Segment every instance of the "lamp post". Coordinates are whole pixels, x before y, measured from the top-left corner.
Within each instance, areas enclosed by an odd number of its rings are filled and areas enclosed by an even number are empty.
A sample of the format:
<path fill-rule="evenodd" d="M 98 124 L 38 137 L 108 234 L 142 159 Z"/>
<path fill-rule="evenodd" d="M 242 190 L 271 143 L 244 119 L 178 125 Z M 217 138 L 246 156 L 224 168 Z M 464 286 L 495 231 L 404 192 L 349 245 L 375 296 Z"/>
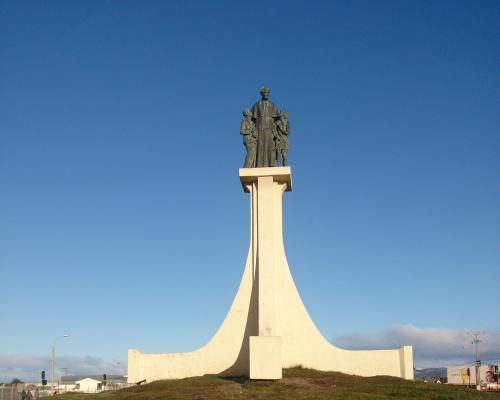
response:
<path fill-rule="evenodd" d="M 55 352 L 57 339 L 61 338 L 61 337 L 57 337 L 54 340 L 52 348 L 52 375 L 51 390 L 51 394 L 54 394 L 55 370 L 55 366 L 56 364 L 55 357 Z M 62 336 L 62 338 L 66 338 L 70 336 L 68 333 L 66 333 Z"/>

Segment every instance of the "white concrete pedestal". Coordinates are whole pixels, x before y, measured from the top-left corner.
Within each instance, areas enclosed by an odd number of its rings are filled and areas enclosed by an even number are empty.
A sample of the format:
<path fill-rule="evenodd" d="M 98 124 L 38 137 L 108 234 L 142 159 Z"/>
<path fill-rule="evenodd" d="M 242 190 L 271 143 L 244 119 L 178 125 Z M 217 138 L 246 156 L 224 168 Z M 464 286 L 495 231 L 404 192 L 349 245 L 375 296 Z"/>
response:
<path fill-rule="evenodd" d="M 250 365 L 249 376 L 252 379 L 271 380 L 282 379 L 282 373 L 281 340 L 280 336 L 250 336 L 249 355 L 249 367 Z"/>
<path fill-rule="evenodd" d="M 291 167 L 239 169 L 240 179 L 244 190 L 250 194 L 250 247 L 241 283 L 232 305 L 224 321 L 215 335 L 206 345 L 192 352 L 182 353 L 143 353 L 134 349 L 128 351 L 128 381 L 132 382 L 179 378 L 209 374 L 217 374 L 229 376 L 245 375 L 255 379 L 281 379 L 282 368 L 298 365 L 325 371 L 336 371 L 363 376 L 388 375 L 413 380 L 413 362 L 411 346 L 404 346 L 398 349 L 382 350 L 346 350 L 335 347 L 320 334 L 304 307 L 291 276 L 284 250 L 282 230 L 282 193 L 292 189 Z"/>

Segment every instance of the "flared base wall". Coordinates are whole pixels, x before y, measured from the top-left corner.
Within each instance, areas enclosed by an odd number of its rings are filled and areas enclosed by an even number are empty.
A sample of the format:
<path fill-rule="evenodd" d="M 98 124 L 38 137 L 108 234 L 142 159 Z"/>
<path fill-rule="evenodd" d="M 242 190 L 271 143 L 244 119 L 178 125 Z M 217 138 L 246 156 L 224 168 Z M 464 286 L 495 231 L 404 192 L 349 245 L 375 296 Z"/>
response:
<path fill-rule="evenodd" d="M 345 350 L 334 346 L 321 335 L 306 310 L 297 291 L 286 260 L 282 237 L 282 194 L 284 190 L 291 190 L 291 172 L 289 167 L 242 169 L 240 175 L 245 190 L 251 193 L 251 236 L 250 247 L 241 283 L 232 305 L 224 321 L 215 335 L 206 345 L 195 351 L 183 353 L 143 353 L 132 348 L 128 354 L 128 381 L 132 383 L 144 380 L 148 382 L 161 379 L 171 379 L 214 374 L 230 376 L 245 375 L 257 379 L 280 379 L 281 373 L 275 365 L 285 368 L 298 365 L 324 371 L 335 371 L 364 376 L 387 375 L 413 380 L 413 358 L 411 345 L 389 350 Z M 264 226 L 268 232 L 265 243 L 272 246 L 258 246 Z M 269 353 L 267 365 L 262 356 L 265 352 Z M 268 278 L 263 282 L 260 275 L 264 272 Z M 263 304 L 267 304 L 266 313 L 262 314 Z"/>

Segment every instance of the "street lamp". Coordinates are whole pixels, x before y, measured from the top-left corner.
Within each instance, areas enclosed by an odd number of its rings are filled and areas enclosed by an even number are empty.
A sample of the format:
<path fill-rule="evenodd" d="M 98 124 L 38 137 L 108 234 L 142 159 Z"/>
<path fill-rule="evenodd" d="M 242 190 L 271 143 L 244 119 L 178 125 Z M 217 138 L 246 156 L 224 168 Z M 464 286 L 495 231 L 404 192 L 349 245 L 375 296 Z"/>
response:
<path fill-rule="evenodd" d="M 61 337 L 56 337 L 54 340 L 52 348 L 52 377 L 51 390 L 51 394 L 54 394 L 55 370 L 55 366 L 56 364 L 55 355 L 56 343 L 58 339 L 62 338 L 66 338 L 70 336 L 68 333 L 66 333 Z"/>

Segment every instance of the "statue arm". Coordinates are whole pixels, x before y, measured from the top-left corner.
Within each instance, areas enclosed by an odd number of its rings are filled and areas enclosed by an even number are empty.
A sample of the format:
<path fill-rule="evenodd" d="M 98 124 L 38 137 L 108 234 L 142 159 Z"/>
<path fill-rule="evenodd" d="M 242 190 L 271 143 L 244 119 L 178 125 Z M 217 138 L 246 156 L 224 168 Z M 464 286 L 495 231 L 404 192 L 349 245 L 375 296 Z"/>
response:
<path fill-rule="evenodd" d="M 280 119 L 278 107 L 275 104 L 273 108 L 273 113 L 272 117 L 275 121 L 279 121 Z"/>
<path fill-rule="evenodd" d="M 276 120 L 278 121 L 275 121 L 275 126 L 277 131 L 282 131 L 281 121 L 280 120 Z"/>
<path fill-rule="evenodd" d="M 252 116 L 253 120 L 256 120 L 257 118 L 257 103 L 253 105 L 251 110 L 252 112 Z"/>
<path fill-rule="evenodd" d="M 250 132 L 254 138 L 257 138 L 258 136 L 257 130 L 254 124 L 253 123 L 250 127 Z"/>

